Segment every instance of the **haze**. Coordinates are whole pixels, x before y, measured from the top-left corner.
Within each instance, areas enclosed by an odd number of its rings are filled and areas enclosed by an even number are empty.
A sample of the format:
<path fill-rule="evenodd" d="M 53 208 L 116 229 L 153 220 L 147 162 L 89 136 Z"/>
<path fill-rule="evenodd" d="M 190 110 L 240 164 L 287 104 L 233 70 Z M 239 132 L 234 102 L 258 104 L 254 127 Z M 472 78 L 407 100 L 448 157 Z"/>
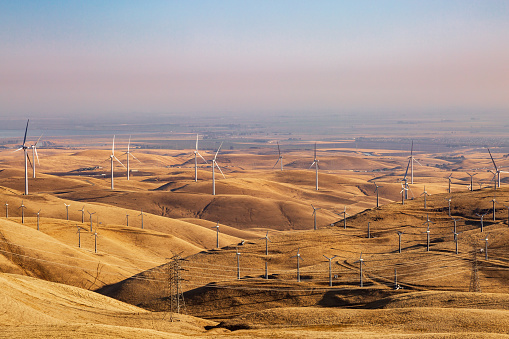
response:
<path fill-rule="evenodd" d="M 376 115 L 387 112 L 406 112 L 415 115 L 456 111 L 495 117 L 506 115 L 509 107 L 508 23 L 509 5 L 506 1 L 312 1 L 213 1 L 150 1 L 86 1 L 2 1 L 0 5 L 0 114 L 4 117 L 36 117 L 63 116 L 80 118 L 84 116 L 115 117 L 119 115 L 154 116 L 164 114 L 264 114 L 305 112 L 342 114 L 360 112 Z"/>

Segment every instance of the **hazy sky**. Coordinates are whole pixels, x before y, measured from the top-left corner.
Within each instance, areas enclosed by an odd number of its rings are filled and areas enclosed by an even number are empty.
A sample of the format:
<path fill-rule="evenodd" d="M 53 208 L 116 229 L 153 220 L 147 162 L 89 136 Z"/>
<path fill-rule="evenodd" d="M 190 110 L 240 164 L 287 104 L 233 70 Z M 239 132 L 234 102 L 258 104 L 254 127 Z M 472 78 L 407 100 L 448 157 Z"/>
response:
<path fill-rule="evenodd" d="M 469 110 L 509 112 L 509 1 L 409 1 L 272 1 L 129 1 L 125 0 L 49 1 L 0 0 L 0 116 L 156 113 L 287 112 L 357 112 Z"/>

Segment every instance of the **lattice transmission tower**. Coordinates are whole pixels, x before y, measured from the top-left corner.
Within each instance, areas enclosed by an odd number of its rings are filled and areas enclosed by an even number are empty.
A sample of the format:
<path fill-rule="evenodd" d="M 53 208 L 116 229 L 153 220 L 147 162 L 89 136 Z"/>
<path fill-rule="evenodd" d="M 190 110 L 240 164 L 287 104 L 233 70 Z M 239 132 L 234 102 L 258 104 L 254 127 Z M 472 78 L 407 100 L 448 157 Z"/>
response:
<path fill-rule="evenodd" d="M 181 257 L 181 253 L 179 253 L 170 258 L 170 261 L 167 266 L 168 272 L 168 279 L 169 297 L 170 303 L 171 321 L 174 321 L 173 316 L 175 313 L 178 314 L 185 313 L 185 304 L 182 286 L 182 281 L 184 281 L 181 273 L 186 270 L 181 266 L 185 260 Z"/>

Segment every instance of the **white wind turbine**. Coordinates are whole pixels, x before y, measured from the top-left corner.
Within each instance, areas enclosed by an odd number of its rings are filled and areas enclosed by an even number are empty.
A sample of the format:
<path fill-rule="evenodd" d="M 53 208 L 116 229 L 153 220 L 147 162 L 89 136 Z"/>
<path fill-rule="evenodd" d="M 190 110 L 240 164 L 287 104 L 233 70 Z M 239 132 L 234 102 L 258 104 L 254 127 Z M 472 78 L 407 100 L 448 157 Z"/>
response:
<path fill-rule="evenodd" d="M 34 161 L 33 165 L 32 163 L 33 174 L 33 178 L 36 178 L 36 171 L 35 160 L 37 157 L 37 162 L 39 166 L 40 164 L 39 159 L 37 151 L 37 145 L 39 142 L 42 136 L 42 134 L 37 141 L 32 145 L 29 147 L 32 148 L 32 158 Z"/>
<path fill-rule="evenodd" d="M 409 158 L 409 162 L 411 166 L 411 184 L 415 183 L 413 181 L 414 176 L 413 169 L 413 165 L 414 161 L 418 163 L 421 167 L 422 166 L 413 155 L 413 141 L 412 139 L 411 150 L 411 154 Z"/>
<path fill-rule="evenodd" d="M 129 156 L 131 156 L 136 160 L 141 163 L 130 151 L 130 147 L 131 137 L 130 135 L 128 143 L 127 150 L 124 154 L 128 155 L 127 156 L 127 160 L 126 162 L 127 168 L 126 166 L 127 172 L 127 180 L 131 179 L 130 178 L 130 160 Z M 113 176 L 113 169 L 112 171 L 112 178 Z M 115 151 L 112 151 L 112 155 L 114 152 Z M 113 185 L 112 188 L 113 190 Z"/>
<path fill-rule="evenodd" d="M 317 211 L 321 209 L 322 208 L 315 208 L 311 203 L 312 209 L 313 207 L 313 211 L 312 215 L 314 218 L 314 230 L 317 230 Z"/>
<path fill-rule="evenodd" d="M 279 162 L 280 164 L 280 168 L 282 172 L 283 170 L 283 157 L 280 150 L 279 142 L 277 140 L 278 155 L 278 159 L 274 165 L 273 168 L 274 169 Z"/>
<path fill-rule="evenodd" d="M 224 174 L 220 168 L 216 161 L 218 153 L 221 148 L 223 143 L 221 141 L 221 143 L 212 161 L 212 183 L 213 189 L 212 194 L 215 195 L 216 195 L 215 190 L 215 166 L 220 171 L 224 178 L 225 178 Z"/>
<path fill-rule="evenodd" d="M 198 169 L 197 171 L 198 161 L 198 155 L 205 163 L 209 164 L 208 163 L 204 158 L 199 152 L 198 149 L 198 144 L 199 136 L 197 133 L 196 140 L 196 144 L 194 153 L 195 161 L 195 182 L 197 182 L 197 175 Z"/>
<path fill-rule="evenodd" d="M 497 166 L 495 162 L 489 149 L 488 147 L 488 151 L 490 155 L 490 157 L 493 163 L 495 170 L 494 175 L 495 173 L 496 179 L 495 189 L 496 187 L 500 188 L 501 184 L 501 173 L 509 173 L 509 172 L 500 170 Z"/>
<path fill-rule="evenodd" d="M 26 141 L 28 125 L 29 123 L 29 118 L 27 121 L 25 133 L 23 143 L 21 147 L 14 151 L 15 152 L 20 151 L 18 150 L 23 150 L 24 155 L 24 159 L 25 179 L 25 190 L 24 195 L 28 195 L 28 165 L 27 161 L 29 162 L 32 167 L 32 165 L 30 159 L 27 152 L 28 146 L 25 145 Z"/>
<path fill-rule="evenodd" d="M 317 192 L 319 190 L 318 185 L 318 168 L 319 170 L 318 164 L 319 160 L 317 158 L 317 145 L 315 142 L 314 156 L 314 160 L 310 167 L 309 166 L 310 170 L 313 166 L 313 165 L 315 166 L 316 178 L 316 188 Z"/>
<path fill-rule="evenodd" d="M 115 189 L 114 188 L 114 164 L 113 160 L 115 159 L 118 162 L 125 168 L 125 167 L 118 159 L 114 154 L 114 148 L 115 136 L 114 134 L 112 145 L 112 153 L 110 156 L 111 175 L 111 190 Z"/>

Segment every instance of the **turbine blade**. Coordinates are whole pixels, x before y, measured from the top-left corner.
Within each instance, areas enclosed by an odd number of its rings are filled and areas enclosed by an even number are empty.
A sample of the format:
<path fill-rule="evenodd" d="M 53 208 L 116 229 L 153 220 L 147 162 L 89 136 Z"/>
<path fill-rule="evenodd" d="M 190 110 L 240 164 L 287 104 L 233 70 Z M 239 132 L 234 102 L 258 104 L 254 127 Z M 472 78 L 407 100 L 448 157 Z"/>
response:
<path fill-rule="evenodd" d="M 314 157 L 315 161 L 317 157 L 317 143 L 315 142 Z"/>
<path fill-rule="evenodd" d="M 214 160 L 216 160 L 218 154 L 222 146 L 223 142 L 222 141 L 214 157 Z"/>
<path fill-rule="evenodd" d="M 129 153 L 134 159 L 141 163 L 142 162 L 131 153 Z"/>
<path fill-rule="evenodd" d="M 412 139 L 411 148 L 411 158 L 413 155 L 413 141 Z"/>
<path fill-rule="evenodd" d="M 34 144 L 34 152 L 36 156 L 38 164 L 40 165 L 40 163 L 38 155 L 37 149 Z"/>
<path fill-rule="evenodd" d="M 29 163 L 31 167 L 32 169 L 33 167 L 33 166 L 29 156 L 28 153 L 26 155 Z"/>
<path fill-rule="evenodd" d="M 310 170 L 313 166 L 313 164 L 314 166 L 316 162 L 314 160 L 313 162 L 309 168 Z"/>
<path fill-rule="evenodd" d="M 274 165 L 272 169 L 274 169 L 277 164 L 279 163 L 280 159 L 279 157 L 278 159 Z"/>
<path fill-rule="evenodd" d="M 130 149 L 131 136 L 130 134 L 127 148 L 127 153 L 129 153 Z"/>
<path fill-rule="evenodd" d="M 418 163 L 422 168 L 423 166 L 418 160 L 414 158 L 413 160 Z"/>
<path fill-rule="evenodd" d="M 202 155 L 198 152 L 196 153 L 201 157 L 204 162 L 208 164 L 208 163 Z"/>
<path fill-rule="evenodd" d="M 412 162 L 412 158 L 410 158 L 408 162 L 407 166 L 403 180 L 405 180 L 407 176 L 409 167 L 410 165 L 411 160 Z"/>
<path fill-rule="evenodd" d="M 26 141 L 27 133 L 29 121 L 29 118 L 27 121 L 26 128 L 24 136 L 23 145 L 24 146 Z"/>
<path fill-rule="evenodd" d="M 226 178 L 222 171 L 216 161 L 215 164 L 218 169 L 224 178 L 226 179 Z"/>
<path fill-rule="evenodd" d="M 488 147 L 488 151 L 492 161 L 494 165 L 496 171 L 498 171 L 498 169 L 495 162 L 489 149 Z"/>
<path fill-rule="evenodd" d="M 14 151 L 13 152 L 13 153 L 19 151 L 23 149 L 23 147 L 19 148 Z"/>
<path fill-rule="evenodd" d="M 196 138 L 196 146 L 195 150 L 198 151 L 198 142 L 199 136 L 197 133 Z"/>
<path fill-rule="evenodd" d="M 115 136 L 114 134 L 112 145 L 112 155 L 114 155 L 114 146 L 115 140 Z"/>
<path fill-rule="evenodd" d="M 279 157 L 281 157 L 281 153 L 279 143 L 277 140 L 277 145 Z"/>
<path fill-rule="evenodd" d="M 126 168 L 117 157 L 113 155 L 113 158 L 125 168 Z"/>
<path fill-rule="evenodd" d="M 41 134 L 41 135 L 38 139 L 36 143 L 33 145 L 36 146 L 37 145 L 41 138 L 42 138 L 43 134 Z"/>

